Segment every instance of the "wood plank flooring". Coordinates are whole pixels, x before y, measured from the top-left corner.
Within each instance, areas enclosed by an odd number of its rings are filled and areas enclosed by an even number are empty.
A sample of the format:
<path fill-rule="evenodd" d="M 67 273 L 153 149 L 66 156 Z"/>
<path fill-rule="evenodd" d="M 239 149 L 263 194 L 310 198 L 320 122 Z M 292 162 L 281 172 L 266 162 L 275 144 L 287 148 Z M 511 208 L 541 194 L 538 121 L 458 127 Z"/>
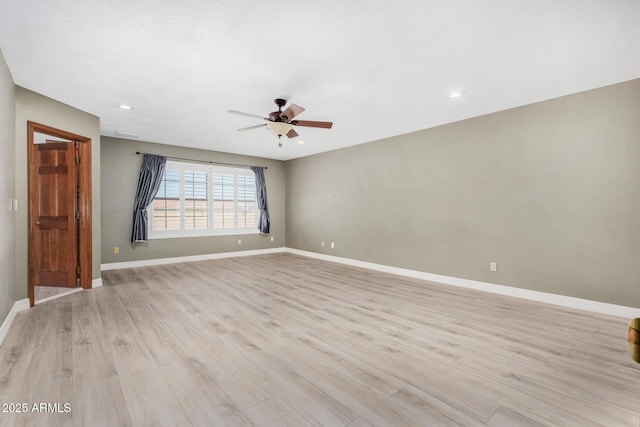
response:
<path fill-rule="evenodd" d="M 628 320 L 421 281 L 285 254 L 266 255 L 102 272 L 104 287 L 65 296 L 18 314 L 0 350 L 0 404 L 8 403 L 71 403 L 71 412 L 0 413 L 0 426 L 348 426 L 637 426 L 640 419 L 640 367 L 628 357 L 626 339 Z"/>
<path fill-rule="evenodd" d="M 52 287 L 44 286 L 34 286 L 34 299 L 36 304 L 52 299 L 55 297 L 59 296 L 76 291 L 83 289 L 81 288 Z"/>

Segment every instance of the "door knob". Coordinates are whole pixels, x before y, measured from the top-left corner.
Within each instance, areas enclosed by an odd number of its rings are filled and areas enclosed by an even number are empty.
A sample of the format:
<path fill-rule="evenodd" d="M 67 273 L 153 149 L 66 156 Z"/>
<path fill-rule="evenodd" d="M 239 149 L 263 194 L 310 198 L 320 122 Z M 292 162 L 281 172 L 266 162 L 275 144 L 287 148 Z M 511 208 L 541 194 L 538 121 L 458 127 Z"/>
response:
<path fill-rule="evenodd" d="M 40 225 L 40 220 L 35 220 L 34 223 L 36 225 Z"/>

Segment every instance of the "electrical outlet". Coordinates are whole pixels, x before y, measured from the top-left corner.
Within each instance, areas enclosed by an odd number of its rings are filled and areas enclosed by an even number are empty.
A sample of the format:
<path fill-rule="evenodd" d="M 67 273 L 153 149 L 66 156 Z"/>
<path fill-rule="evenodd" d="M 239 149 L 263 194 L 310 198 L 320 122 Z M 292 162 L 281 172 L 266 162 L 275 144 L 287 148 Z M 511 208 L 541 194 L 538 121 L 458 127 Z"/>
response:
<path fill-rule="evenodd" d="M 113 248 L 113 253 L 115 254 L 119 254 L 120 250 L 118 246 L 117 246 Z"/>
<path fill-rule="evenodd" d="M 490 262 L 490 271 L 492 272 L 496 272 L 497 270 L 497 263 L 495 262 Z"/>
<path fill-rule="evenodd" d="M 270 236 L 270 241 L 273 242 L 274 242 L 274 236 Z"/>
<path fill-rule="evenodd" d="M 240 239 L 237 240 L 238 245 L 241 245 L 242 244 L 242 240 Z"/>
<path fill-rule="evenodd" d="M 325 247 L 325 242 L 323 241 L 321 241 L 321 247 Z"/>
<path fill-rule="evenodd" d="M 333 242 L 331 242 L 331 248 L 334 249 L 335 247 L 335 243 Z"/>

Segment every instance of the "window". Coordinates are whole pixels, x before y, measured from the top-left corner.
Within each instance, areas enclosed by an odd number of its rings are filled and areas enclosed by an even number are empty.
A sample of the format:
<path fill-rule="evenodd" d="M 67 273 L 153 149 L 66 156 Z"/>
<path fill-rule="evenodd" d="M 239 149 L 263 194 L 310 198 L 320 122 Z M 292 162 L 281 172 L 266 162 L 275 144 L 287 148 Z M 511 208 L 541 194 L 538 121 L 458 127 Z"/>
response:
<path fill-rule="evenodd" d="M 187 163 L 168 161 L 159 190 L 149 209 L 149 214 L 152 219 L 149 223 L 149 238 L 155 238 L 234 234 L 258 233 L 257 224 L 258 214 L 254 173 L 248 169 L 199 165 Z"/>
<path fill-rule="evenodd" d="M 208 176 L 207 172 L 201 171 L 184 171 L 185 201 L 185 229 L 208 229 Z"/>

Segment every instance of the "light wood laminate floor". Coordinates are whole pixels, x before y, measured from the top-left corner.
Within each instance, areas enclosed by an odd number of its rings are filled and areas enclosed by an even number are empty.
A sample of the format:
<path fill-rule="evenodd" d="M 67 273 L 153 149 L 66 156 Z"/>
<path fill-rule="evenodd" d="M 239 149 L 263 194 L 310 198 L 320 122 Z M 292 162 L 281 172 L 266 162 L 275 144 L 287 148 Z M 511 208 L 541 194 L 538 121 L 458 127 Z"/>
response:
<path fill-rule="evenodd" d="M 82 288 L 51 287 L 46 286 L 34 286 L 34 299 L 36 304 L 47 301 L 56 297 L 81 290 Z"/>
<path fill-rule="evenodd" d="M 18 314 L 0 350 L 0 403 L 71 403 L 71 413 L 0 413 L 0 425 L 83 426 L 248 426 L 501 426 L 637 426 L 639 421 L 640 369 L 627 354 L 626 335 L 628 320 L 379 273 L 287 254 L 274 254 L 103 272 L 104 287 L 69 295 Z"/>

